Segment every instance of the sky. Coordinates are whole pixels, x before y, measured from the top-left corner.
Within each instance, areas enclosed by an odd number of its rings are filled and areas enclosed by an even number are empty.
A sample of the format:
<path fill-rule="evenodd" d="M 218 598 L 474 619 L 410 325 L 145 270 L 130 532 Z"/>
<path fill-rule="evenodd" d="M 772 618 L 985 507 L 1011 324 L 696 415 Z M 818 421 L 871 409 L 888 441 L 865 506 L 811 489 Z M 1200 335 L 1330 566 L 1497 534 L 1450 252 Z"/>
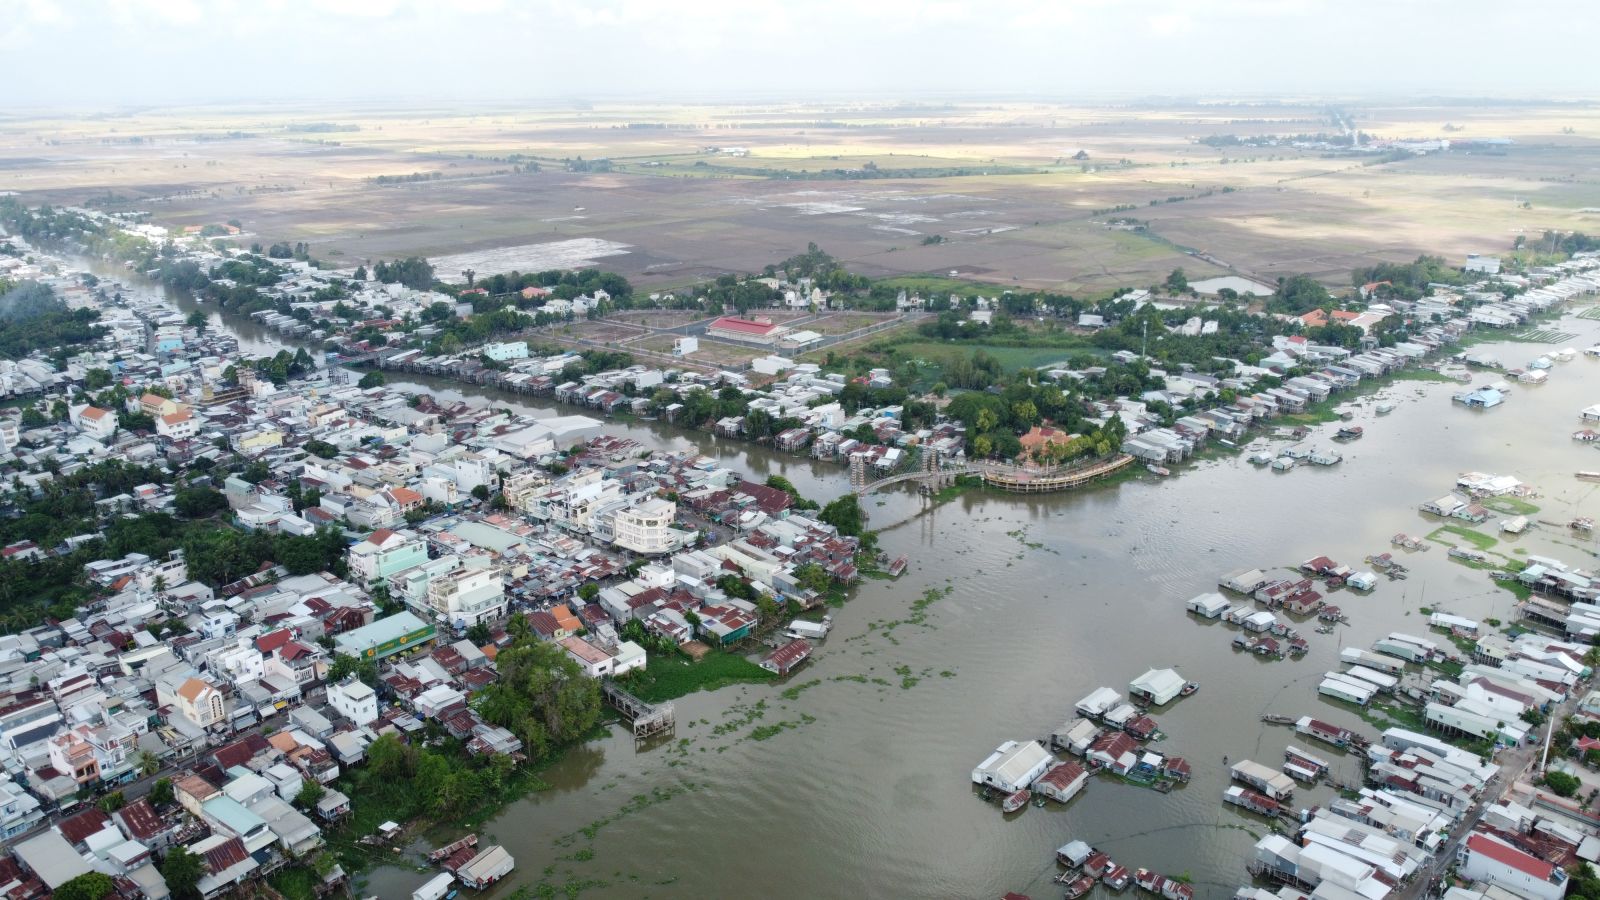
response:
<path fill-rule="evenodd" d="M 1543 0 L 1537 3 L 1471 0 L 750 0 L 0 0 L 0 108 L 299 101 L 683 100 L 952 96 L 1011 96 L 1066 100 L 1129 95 L 1426 95 L 1591 98 L 1600 91 L 1600 67 L 1592 63 L 1600 22 L 1593 0 Z"/>

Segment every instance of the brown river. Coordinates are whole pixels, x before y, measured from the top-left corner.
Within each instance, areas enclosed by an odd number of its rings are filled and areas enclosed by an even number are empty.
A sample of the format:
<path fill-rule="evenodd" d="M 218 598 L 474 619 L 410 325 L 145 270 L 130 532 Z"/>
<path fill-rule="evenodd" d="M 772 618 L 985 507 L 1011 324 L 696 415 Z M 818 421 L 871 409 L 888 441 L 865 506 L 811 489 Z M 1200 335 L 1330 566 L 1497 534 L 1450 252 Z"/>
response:
<path fill-rule="evenodd" d="M 1342 446 L 1343 463 L 1276 473 L 1246 464 L 1243 454 L 1182 466 L 1177 474 L 1075 493 L 1026 498 L 978 491 L 936 507 L 909 488 L 869 499 L 866 505 L 886 551 L 913 561 L 899 581 L 866 581 L 834 616 L 835 628 L 808 665 L 779 685 L 734 687 L 680 699 L 675 737 L 638 748 L 623 729 L 570 753 L 544 775 L 552 787 L 504 809 L 483 831 L 515 855 L 518 870 L 496 895 L 541 882 L 595 897 L 813 896 L 992 898 L 1009 891 L 1053 897 L 1054 848 L 1076 837 L 1107 851 L 1121 864 L 1191 877 L 1201 898 L 1224 898 L 1245 881 L 1244 862 L 1265 821 L 1222 804 L 1226 757 L 1278 764 L 1293 732 L 1261 723 L 1261 714 L 1311 715 L 1374 735 L 1349 706 L 1317 696 L 1316 684 L 1344 646 L 1366 647 L 1389 630 L 1427 634 L 1424 606 L 1469 617 L 1511 619 L 1512 597 L 1479 571 L 1448 559 L 1443 545 L 1404 555 L 1410 579 L 1381 582 L 1370 595 L 1333 591 L 1350 622 L 1329 635 L 1301 626 L 1313 649 L 1302 660 L 1264 661 L 1231 649 L 1232 627 L 1194 619 L 1182 606 L 1237 567 L 1289 567 L 1323 553 L 1360 570 L 1366 555 L 1389 550 L 1393 533 L 1428 534 L 1440 525 L 1415 507 L 1450 490 L 1459 472 L 1512 474 L 1540 489 L 1538 518 L 1558 523 L 1600 512 L 1596 488 L 1573 479 L 1574 470 L 1600 468 L 1594 447 L 1570 440 L 1581 410 L 1600 395 L 1600 360 L 1581 357 L 1553 368 L 1547 385 L 1517 387 L 1500 408 L 1475 413 L 1449 402 L 1457 385 L 1404 381 L 1354 401 L 1365 438 Z M 1169 795 L 1096 777 L 1073 802 L 1006 815 L 975 795 L 969 772 L 1003 740 L 1043 737 L 1072 714 L 1073 703 L 1101 684 L 1123 691 L 1144 669 L 1167 666 L 1202 684 L 1199 692 L 1153 713 L 1168 737 L 1155 747 L 1191 761 L 1194 779 Z M 671 449 L 697 446 L 757 479 L 779 472 L 824 502 L 847 490 L 845 469 L 649 423 L 618 424 L 610 431 Z M 1551 555 L 1582 567 L 1595 546 L 1559 525 L 1539 525 L 1493 550 Z M 1505 342 L 1479 346 L 1515 367 L 1561 345 L 1581 349 L 1600 340 L 1596 322 L 1568 316 L 1556 326 L 1577 336 L 1558 345 Z M 364 894 L 404 898 L 430 874 L 396 866 L 370 872 Z M 465 390 L 501 405 L 554 414 L 568 411 L 478 389 L 428 382 L 422 386 L 448 400 Z M 1323 745 L 1307 745 L 1347 781 L 1360 774 L 1354 760 Z M 1331 787 L 1297 792 L 1296 807 L 1326 801 Z M 1316 426 L 1310 444 L 1329 447 L 1333 424 Z M 912 606 L 929 588 L 942 592 L 918 617 Z M 1375 415 L 1377 398 L 1397 403 L 1393 414 Z"/>

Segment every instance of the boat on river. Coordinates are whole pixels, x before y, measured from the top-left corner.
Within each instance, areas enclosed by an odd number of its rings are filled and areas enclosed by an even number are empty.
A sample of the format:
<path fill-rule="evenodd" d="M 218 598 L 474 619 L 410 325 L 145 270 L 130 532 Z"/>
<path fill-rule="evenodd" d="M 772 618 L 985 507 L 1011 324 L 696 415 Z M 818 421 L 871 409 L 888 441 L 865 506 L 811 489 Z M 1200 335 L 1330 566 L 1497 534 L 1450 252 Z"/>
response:
<path fill-rule="evenodd" d="M 1200 686 L 1199 682 L 1193 681 L 1188 681 L 1180 691 L 1180 697 L 1186 697 L 1191 695 L 1198 691 Z"/>
<path fill-rule="evenodd" d="M 1152 464 L 1148 464 L 1145 468 L 1152 473 L 1163 477 L 1170 476 L 1171 472 L 1170 470 L 1164 467 Z"/>
<path fill-rule="evenodd" d="M 1575 473 L 1575 477 L 1579 480 L 1600 482 L 1600 471 L 1586 470 L 1580 470 Z"/>
<path fill-rule="evenodd" d="M 1070 881 L 1067 885 L 1064 894 L 1065 900 L 1076 900 L 1089 892 L 1095 884 L 1095 877 L 1084 875 Z"/>
<path fill-rule="evenodd" d="M 1375 410 L 1378 415 L 1386 415 L 1393 411 L 1397 406 L 1393 403 L 1388 401 L 1384 401 L 1379 403 L 1375 406 Z"/>
<path fill-rule="evenodd" d="M 1001 806 L 1003 813 L 1010 814 L 1026 807 L 1032 795 L 1028 789 L 1021 789 L 1007 796 L 1002 802 Z"/>
<path fill-rule="evenodd" d="M 1594 527 L 1594 520 L 1589 517 L 1578 517 L 1570 521 L 1568 527 L 1573 530 L 1586 533 L 1592 531 Z"/>
<path fill-rule="evenodd" d="M 1350 441 L 1361 438 L 1364 434 L 1364 429 L 1360 426 L 1347 426 L 1339 428 L 1335 436 L 1335 440 Z"/>

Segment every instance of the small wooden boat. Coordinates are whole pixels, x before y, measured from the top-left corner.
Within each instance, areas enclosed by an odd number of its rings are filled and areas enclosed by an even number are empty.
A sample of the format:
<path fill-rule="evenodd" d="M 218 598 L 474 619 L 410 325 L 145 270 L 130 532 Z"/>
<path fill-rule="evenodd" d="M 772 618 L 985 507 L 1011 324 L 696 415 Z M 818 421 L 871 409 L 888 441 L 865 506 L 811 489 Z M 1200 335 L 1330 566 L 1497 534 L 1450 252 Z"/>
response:
<path fill-rule="evenodd" d="M 1193 681 L 1188 681 L 1180 691 L 1180 696 L 1189 696 L 1193 694 L 1198 690 L 1200 686 L 1199 682 Z"/>
<path fill-rule="evenodd" d="M 1589 532 L 1593 530 L 1594 526 L 1594 522 L 1592 518 L 1588 517 L 1578 517 L 1569 522 L 1569 528 L 1576 531 L 1585 532 Z"/>
<path fill-rule="evenodd" d="M 1378 415 L 1387 415 L 1395 409 L 1395 404 L 1391 402 L 1385 401 L 1377 404 L 1375 410 Z"/>
<path fill-rule="evenodd" d="M 1571 439 L 1582 442 L 1593 442 L 1600 439 L 1600 433 L 1588 428 L 1574 432 Z"/>
<path fill-rule="evenodd" d="M 1076 900 L 1089 892 L 1095 884 L 1095 878 L 1085 875 L 1075 879 L 1068 884 L 1064 894 L 1065 900 Z"/>
<path fill-rule="evenodd" d="M 1003 812 L 1009 814 L 1026 807 L 1032 795 L 1028 789 L 1021 789 L 1006 797 L 1002 802 L 1001 807 Z"/>
<path fill-rule="evenodd" d="M 1575 477 L 1580 480 L 1587 481 L 1600 481 L 1600 471 L 1584 470 L 1575 473 Z"/>
<path fill-rule="evenodd" d="M 1170 470 L 1164 467 L 1151 464 L 1149 464 L 1145 467 L 1152 473 L 1163 477 L 1170 476 Z"/>

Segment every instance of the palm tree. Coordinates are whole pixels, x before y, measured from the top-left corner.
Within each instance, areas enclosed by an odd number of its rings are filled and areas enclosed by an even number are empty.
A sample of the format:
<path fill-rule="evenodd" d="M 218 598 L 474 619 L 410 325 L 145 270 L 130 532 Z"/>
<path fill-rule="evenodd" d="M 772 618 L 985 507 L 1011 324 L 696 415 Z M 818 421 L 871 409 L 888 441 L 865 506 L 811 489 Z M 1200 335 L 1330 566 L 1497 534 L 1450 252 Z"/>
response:
<path fill-rule="evenodd" d="M 161 763 L 158 757 L 153 753 L 149 751 L 141 751 L 138 758 L 138 764 L 141 775 L 148 777 L 161 770 Z"/>

